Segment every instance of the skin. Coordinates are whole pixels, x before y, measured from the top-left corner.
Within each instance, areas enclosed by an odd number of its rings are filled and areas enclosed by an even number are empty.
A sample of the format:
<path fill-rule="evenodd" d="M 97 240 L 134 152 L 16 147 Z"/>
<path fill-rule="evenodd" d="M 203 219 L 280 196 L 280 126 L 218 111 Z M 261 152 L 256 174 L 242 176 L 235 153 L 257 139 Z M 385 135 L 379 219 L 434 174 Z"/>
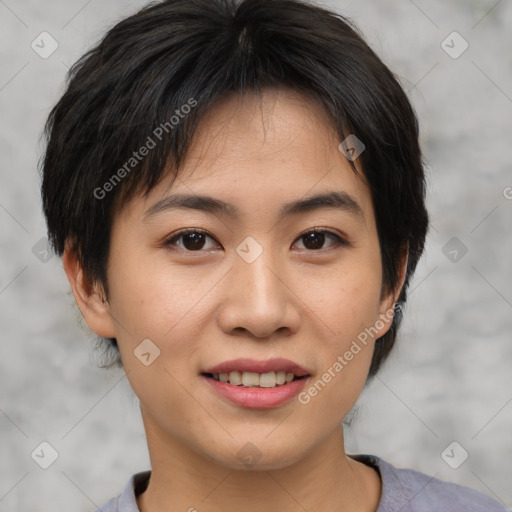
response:
<path fill-rule="evenodd" d="M 346 456 L 341 422 L 354 405 L 365 384 L 375 340 L 371 340 L 307 405 L 296 400 L 272 409 L 247 409 L 220 398 L 199 375 L 208 367 L 240 356 L 261 359 L 284 356 L 309 369 L 312 384 L 348 350 L 353 340 L 393 307 L 400 290 L 382 296 L 382 272 L 378 237 L 370 192 L 337 148 L 340 142 L 320 106 L 290 89 L 266 90 L 263 96 L 226 97 L 201 121 L 178 179 L 170 186 L 166 178 L 145 197 L 136 196 L 115 215 L 107 272 L 109 299 L 102 303 L 103 287 L 87 282 L 75 253 L 67 249 L 62 260 L 77 302 L 89 327 L 100 336 L 117 338 L 125 371 L 140 404 L 153 471 L 148 489 L 137 498 L 140 511 L 177 510 L 219 511 L 308 510 L 376 511 L 381 493 L 381 481 L 375 470 Z M 242 214 L 236 219 L 190 209 L 164 211 L 144 221 L 144 213 L 160 199 L 177 192 L 209 195 L 237 206 Z M 359 204 L 364 215 L 325 207 L 276 221 L 280 205 L 322 191 L 345 191 Z M 183 228 L 201 228 L 209 233 L 201 247 L 182 236 L 172 247 L 163 241 Z M 146 367 L 133 353 L 137 346 L 147 337 L 160 349 L 160 356 Z M 256 260 L 248 264 L 235 250 L 248 235 L 254 238 L 264 250 Z M 322 228 L 350 241 L 344 246 L 328 235 L 315 246 L 302 236 L 314 228 Z M 253 467 L 246 467 L 237 452 L 249 442 L 256 446 L 262 457 Z M 383 336 L 392 322 L 388 316 L 375 337 Z"/>

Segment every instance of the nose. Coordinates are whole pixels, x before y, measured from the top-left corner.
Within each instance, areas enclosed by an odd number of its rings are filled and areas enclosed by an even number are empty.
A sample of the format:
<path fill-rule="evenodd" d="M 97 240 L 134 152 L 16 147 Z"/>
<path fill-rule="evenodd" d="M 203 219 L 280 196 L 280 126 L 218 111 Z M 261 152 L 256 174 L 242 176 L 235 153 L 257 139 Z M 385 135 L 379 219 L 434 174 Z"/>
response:
<path fill-rule="evenodd" d="M 298 331 L 301 320 L 300 309 L 301 302 L 295 293 L 290 272 L 286 272 L 286 263 L 276 261 L 270 248 L 266 247 L 260 255 L 253 261 L 249 262 L 237 255 L 227 279 L 224 284 L 218 320 L 220 327 L 225 333 L 230 335 L 244 333 L 260 339 L 269 339 L 276 333 L 288 336 Z"/>

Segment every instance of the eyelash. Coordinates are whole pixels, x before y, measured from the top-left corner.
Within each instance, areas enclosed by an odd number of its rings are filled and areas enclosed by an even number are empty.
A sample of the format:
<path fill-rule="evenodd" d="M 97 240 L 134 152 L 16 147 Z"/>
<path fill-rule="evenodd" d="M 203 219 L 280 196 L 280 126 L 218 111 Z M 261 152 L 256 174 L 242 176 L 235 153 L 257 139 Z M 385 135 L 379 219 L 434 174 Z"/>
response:
<path fill-rule="evenodd" d="M 198 228 L 186 228 L 173 234 L 163 242 L 164 247 L 175 246 L 175 242 L 184 235 L 191 234 L 204 234 L 213 239 L 214 241 L 214 237 L 208 233 L 208 231 Z M 321 233 L 326 234 L 332 237 L 336 240 L 335 246 L 351 246 L 351 243 L 346 240 L 335 233 L 329 230 L 318 228 L 312 228 L 299 235 L 296 240 L 299 240 L 309 234 L 314 233 Z M 199 253 L 207 251 L 201 249 L 196 251 L 191 251 L 186 249 L 182 249 L 183 251 L 191 253 L 195 252 Z M 324 249 L 312 250 L 305 250 L 309 252 L 320 252 Z"/>

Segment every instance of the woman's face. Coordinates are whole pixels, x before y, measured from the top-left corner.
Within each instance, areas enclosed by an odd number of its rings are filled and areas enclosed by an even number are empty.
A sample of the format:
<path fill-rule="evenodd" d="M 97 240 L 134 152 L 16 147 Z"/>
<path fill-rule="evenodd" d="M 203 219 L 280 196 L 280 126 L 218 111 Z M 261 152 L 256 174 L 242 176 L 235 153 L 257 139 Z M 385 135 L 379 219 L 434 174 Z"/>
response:
<path fill-rule="evenodd" d="M 117 338 L 125 370 L 140 403 L 148 436 L 189 448 L 194 453 L 229 468 L 243 468 L 249 454 L 257 459 L 258 468 L 277 469 L 294 463 L 321 446 L 336 431 L 362 391 L 368 372 L 375 340 L 390 327 L 393 296 L 381 300 L 382 271 L 378 238 L 369 188 L 354 174 L 324 113 L 313 103 L 294 92 L 283 90 L 245 96 L 242 104 L 233 97 L 218 103 L 201 124 L 179 176 L 170 189 L 165 180 L 146 197 L 136 197 L 121 210 L 114 220 L 108 266 L 110 324 L 105 320 L 101 334 Z M 243 388 L 203 375 L 210 368 L 238 358 L 266 361 L 272 358 L 284 358 L 305 369 L 308 377 L 271 388 Z M 334 199 L 305 203 L 303 207 L 286 208 L 319 194 L 337 194 Z M 172 205 L 171 196 L 190 195 L 189 207 Z M 259 384 L 272 385 L 272 369 L 262 366 L 260 373 L 269 373 Z M 201 195 L 230 206 L 217 209 L 218 203 L 197 200 Z M 201 233 L 176 236 L 181 229 Z"/>

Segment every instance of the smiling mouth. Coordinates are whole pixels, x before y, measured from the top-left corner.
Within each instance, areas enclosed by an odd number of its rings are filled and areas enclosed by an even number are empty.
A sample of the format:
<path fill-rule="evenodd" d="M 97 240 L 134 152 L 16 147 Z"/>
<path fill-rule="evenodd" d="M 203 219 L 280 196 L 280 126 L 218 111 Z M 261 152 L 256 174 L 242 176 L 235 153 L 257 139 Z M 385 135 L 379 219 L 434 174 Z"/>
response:
<path fill-rule="evenodd" d="M 233 372 L 211 373 L 202 373 L 201 375 L 214 380 L 224 383 L 239 387 L 260 388 L 271 388 L 283 386 L 293 381 L 307 378 L 309 375 L 298 376 L 292 373 L 288 373 L 283 371 L 274 371 L 263 373 L 247 372 L 231 371 Z"/>

